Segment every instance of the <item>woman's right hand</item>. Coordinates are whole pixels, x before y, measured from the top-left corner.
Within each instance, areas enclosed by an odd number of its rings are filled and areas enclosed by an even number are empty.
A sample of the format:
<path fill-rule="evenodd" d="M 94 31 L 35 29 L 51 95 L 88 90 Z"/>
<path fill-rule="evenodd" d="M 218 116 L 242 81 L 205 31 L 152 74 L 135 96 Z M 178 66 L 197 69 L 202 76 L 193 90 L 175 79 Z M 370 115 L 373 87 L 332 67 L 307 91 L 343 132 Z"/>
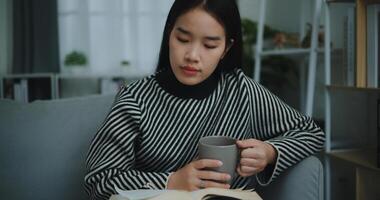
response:
<path fill-rule="evenodd" d="M 168 182 L 167 189 L 171 189 L 192 191 L 197 190 L 203 188 L 207 188 L 212 187 L 229 189 L 231 185 L 220 183 L 228 181 L 232 177 L 228 174 L 213 171 L 201 170 L 207 168 L 219 167 L 222 165 L 222 161 L 206 159 L 200 159 L 202 160 L 197 160 L 190 163 L 185 166 L 177 171 L 171 174 Z"/>

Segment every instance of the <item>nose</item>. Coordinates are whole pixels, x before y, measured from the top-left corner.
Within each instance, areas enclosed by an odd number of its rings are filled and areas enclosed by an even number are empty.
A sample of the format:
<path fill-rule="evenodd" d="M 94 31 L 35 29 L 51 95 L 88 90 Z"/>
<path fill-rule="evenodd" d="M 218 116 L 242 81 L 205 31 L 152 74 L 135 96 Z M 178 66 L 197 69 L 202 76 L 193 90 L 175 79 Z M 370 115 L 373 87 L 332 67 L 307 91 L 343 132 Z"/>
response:
<path fill-rule="evenodd" d="M 185 60 L 188 62 L 195 63 L 199 62 L 200 58 L 200 54 L 198 45 L 191 45 L 186 52 L 185 56 Z"/>

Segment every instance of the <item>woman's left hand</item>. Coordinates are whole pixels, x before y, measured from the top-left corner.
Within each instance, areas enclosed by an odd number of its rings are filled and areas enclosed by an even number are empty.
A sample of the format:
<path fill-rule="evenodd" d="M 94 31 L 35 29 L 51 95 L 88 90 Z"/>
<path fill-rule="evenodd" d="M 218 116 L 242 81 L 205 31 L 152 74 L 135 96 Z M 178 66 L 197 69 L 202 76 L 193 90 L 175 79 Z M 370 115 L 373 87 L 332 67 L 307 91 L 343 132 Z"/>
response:
<path fill-rule="evenodd" d="M 267 165 L 274 163 L 277 157 L 277 152 L 271 144 L 254 139 L 250 139 L 246 140 L 241 140 L 236 142 L 240 150 L 241 148 L 240 161 L 237 168 L 238 174 L 243 177 L 251 176 L 256 174 L 264 170 Z"/>

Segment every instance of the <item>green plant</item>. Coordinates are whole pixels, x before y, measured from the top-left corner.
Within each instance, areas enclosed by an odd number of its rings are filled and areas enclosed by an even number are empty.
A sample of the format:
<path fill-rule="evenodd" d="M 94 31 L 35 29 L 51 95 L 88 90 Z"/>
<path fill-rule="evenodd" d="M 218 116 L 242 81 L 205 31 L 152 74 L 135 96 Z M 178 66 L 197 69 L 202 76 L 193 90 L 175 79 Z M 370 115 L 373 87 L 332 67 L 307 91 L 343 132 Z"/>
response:
<path fill-rule="evenodd" d="M 257 38 L 257 34 L 258 30 L 257 29 L 258 25 L 257 22 L 255 22 L 247 18 L 243 18 L 241 19 L 242 27 L 242 31 L 243 39 L 244 43 L 254 44 L 256 42 Z M 263 34 L 264 39 L 273 37 L 275 34 L 279 32 L 279 31 L 272 28 L 266 25 L 264 27 L 264 36 Z"/>
<path fill-rule="evenodd" d="M 257 22 L 255 22 L 247 18 L 242 18 L 241 22 L 242 24 L 243 47 L 243 70 L 248 76 L 252 76 L 253 72 L 254 64 L 254 57 L 253 46 L 255 43 L 257 39 L 257 29 L 258 25 Z M 264 39 L 273 37 L 278 31 L 273 29 L 266 25 L 264 27 Z"/>
<path fill-rule="evenodd" d="M 130 66 L 130 62 L 127 60 L 122 60 L 121 63 L 122 66 L 126 67 Z"/>
<path fill-rule="evenodd" d="M 66 55 L 65 60 L 64 62 L 65 66 L 85 66 L 87 63 L 87 59 L 84 53 L 76 51 L 72 51 L 72 52 Z"/>

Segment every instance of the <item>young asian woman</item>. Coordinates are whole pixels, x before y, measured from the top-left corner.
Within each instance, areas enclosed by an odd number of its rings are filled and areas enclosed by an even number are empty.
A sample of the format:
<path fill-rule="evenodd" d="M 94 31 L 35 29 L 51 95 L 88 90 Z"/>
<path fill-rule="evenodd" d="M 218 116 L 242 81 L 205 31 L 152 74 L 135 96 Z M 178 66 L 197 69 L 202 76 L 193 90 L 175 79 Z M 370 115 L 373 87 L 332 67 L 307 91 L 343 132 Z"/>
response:
<path fill-rule="evenodd" d="M 92 199 L 107 199 L 116 192 L 115 187 L 126 190 L 145 189 L 174 189 L 191 191 L 207 187 L 230 188 L 246 188 L 255 178 L 260 185 L 267 185 L 287 169 L 303 159 L 322 149 L 325 138 L 323 131 L 315 124 L 311 118 L 300 113 L 286 104 L 265 88 L 245 75 L 241 69 L 242 61 L 242 38 L 240 16 L 235 0 L 175 0 L 168 15 L 164 30 L 159 59 L 156 72 L 152 75 L 123 87 L 116 96 L 115 101 L 106 119 L 92 141 L 86 160 L 88 172 L 85 178 L 86 190 Z M 227 174 L 210 171 L 205 169 L 222 165 L 219 160 L 197 159 L 197 145 L 200 137 L 220 135 L 235 138 L 241 151 L 240 160 L 236 170 L 238 174 L 229 185 L 222 182 L 232 178 Z"/>

